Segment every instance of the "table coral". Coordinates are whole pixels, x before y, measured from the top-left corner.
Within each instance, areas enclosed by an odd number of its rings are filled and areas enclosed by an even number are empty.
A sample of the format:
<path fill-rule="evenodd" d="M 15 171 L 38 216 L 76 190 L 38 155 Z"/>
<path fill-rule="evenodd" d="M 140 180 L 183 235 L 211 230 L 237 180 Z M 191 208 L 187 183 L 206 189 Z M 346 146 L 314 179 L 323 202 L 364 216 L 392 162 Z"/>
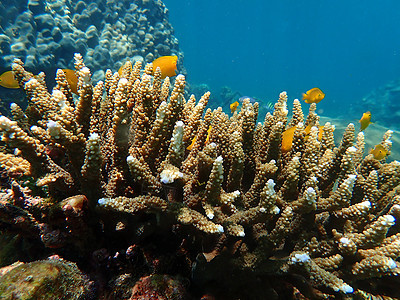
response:
<path fill-rule="evenodd" d="M 43 82 L 25 70 L 21 61 L 15 60 L 12 71 L 30 99 L 26 112 L 13 105 L 14 119 L 0 116 L 0 129 L 5 147 L 1 156 L 9 157 L 10 163 L 0 167 L 8 174 L 15 170 L 14 161 L 23 160 L 36 184 L 35 190 L 24 190 L 16 182 L 12 191 L 7 190 L 7 183 L 3 184 L 0 209 L 0 225 L 3 230 L 27 232 L 41 241 L 45 247 L 76 260 L 80 256 L 100 255 L 96 260 L 100 267 L 107 260 L 107 271 L 113 275 L 130 270 L 130 263 L 147 267 L 138 278 L 147 273 L 177 273 L 192 278 L 194 292 L 228 296 L 257 297 L 268 293 L 294 298 L 296 292 L 311 298 L 345 297 L 368 295 L 400 297 L 398 293 L 386 287 L 398 281 L 399 265 L 399 228 L 396 221 L 400 214 L 399 204 L 400 162 L 376 161 L 372 155 L 363 156 L 365 146 L 363 133 L 355 135 L 355 124 L 348 124 L 339 146 L 334 145 L 334 126 L 328 123 L 320 127 L 315 104 L 311 104 L 308 115 L 304 118 L 299 101 L 294 100 L 293 117 L 288 119 L 287 94 L 283 91 L 276 102 L 274 112 L 265 116 L 263 123 L 258 123 L 258 104 L 244 99 L 241 109 L 230 117 L 219 108 L 213 111 L 206 108 L 210 95 L 207 91 L 197 103 L 193 95 L 187 101 L 184 96 L 185 77 L 178 74 L 172 86 L 169 77 L 162 81 L 160 72 L 152 73 L 151 63 L 141 71 L 141 62 L 126 63 L 121 75 L 107 71 L 105 81 L 92 85 L 90 71 L 85 65 L 80 54 L 75 54 L 75 65 L 78 78 L 78 96 L 73 96 L 63 73 L 57 71 L 56 86 L 50 94 Z M 291 150 L 282 152 L 281 147 L 283 130 L 296 125 Z M 390 151 L 392 131 L 387 131 L 382 140 L 382 145 Z M 303 132 L 309 124 L 311 128 L 310 133 Z"/>

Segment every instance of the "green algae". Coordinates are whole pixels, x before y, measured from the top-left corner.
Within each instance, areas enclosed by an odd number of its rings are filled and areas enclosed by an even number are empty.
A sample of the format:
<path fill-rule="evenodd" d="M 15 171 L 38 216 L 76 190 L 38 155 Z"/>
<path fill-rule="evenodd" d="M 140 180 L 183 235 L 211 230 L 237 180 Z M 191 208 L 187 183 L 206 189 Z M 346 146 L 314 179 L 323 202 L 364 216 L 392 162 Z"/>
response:
<path fill-rule="evenodd" d="M 87 281 L 77 267 L 76 264 L 60 260 L 44 260 L 24 264 L 15 268 L 8 272 L 0 278 L 0 299 L 18 299 L 22 300 L 29 299 L 81 299 L 87 293 Z"/>

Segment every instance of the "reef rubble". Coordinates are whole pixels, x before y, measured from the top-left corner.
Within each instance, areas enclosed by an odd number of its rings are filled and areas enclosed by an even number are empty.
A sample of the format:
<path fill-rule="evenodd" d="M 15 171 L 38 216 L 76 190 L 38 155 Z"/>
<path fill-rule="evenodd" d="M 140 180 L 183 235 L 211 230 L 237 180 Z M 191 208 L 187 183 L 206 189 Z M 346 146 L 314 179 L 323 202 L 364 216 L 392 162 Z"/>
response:
<path fill-rule="evenodd" d="M 185 77 L 178 74 L 173 85 L 149 64 L 142 69 L 141 62 L 126 63 L 120 75 L 107 70 L 105 80 L 92 85 L 91 72 L 85 65 L 81 55 L 75 53 L 75 69 L 78 76 L 78 96 L 73 95 L 63 72 L 57 70 L 56 87 L 49 93 L 42 78 L 25 71 L 22 61 L 15 59 L 12 67 L 14 75 L 30 101 L 25 112 L 16 104 L 11 105 L 12 119 L 0 115 L 1 153 L 0 229 L 3 237 L 2 243 L 17 244 L 15 237 L 29 245 L 17 260 L 33 261 L 56 255 L 73 262 L 90 278 L 97 297 L 121 295 L 120 300 L 131 295 L 125 288 L 142 295 L 148 282 L 155 278 L 165 283 L 179 277 L 177 285 L 187 299 L 213 296 L 217 299 L 261 299 L 267 295 L 271 299 L 354 299 L 368 299 L 374 296 L 400 298 L 398 290 L 393 288 L 399 283 L 400 232 L 397 220 L 400 216 L 400 162 L 377 161 L 371 154 L 364 157 L 364 133 L 356 133 L 354 124 L 349 123 L 338 146 L 334 141 L 334 125 L 326 121 L 321 130 L 315 104 L 310 104 L 308 115 L 304 117 L 299 100 L 294 100 L 292 118 L 288 118 L 287 93 L 281 92 L 272 113 L 267 113 L 263 122 L 257 123 L 259 104 L 244 100 L 240 110 L 229 116 L 220 109 L 206 109 L 210 95 L 208 91 L 197 101 L 194 96 L 184 99 Z M 290 151 L 281 152 L 283 130 L 296 126 Z M 380 144 L 390 153 L 392 131 L 386 131 Z M 312 124 L 309 135 L 303 130 Z"/>

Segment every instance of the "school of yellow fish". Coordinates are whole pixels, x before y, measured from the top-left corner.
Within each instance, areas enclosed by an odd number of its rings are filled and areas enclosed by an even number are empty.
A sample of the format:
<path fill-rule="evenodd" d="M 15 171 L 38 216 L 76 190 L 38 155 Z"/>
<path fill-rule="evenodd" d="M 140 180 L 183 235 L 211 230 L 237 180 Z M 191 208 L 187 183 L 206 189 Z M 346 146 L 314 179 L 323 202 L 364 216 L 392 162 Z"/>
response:
<path fill-rule="evenodd" d="M 158 67 L 161 72 L 161 78 L 163 79 L 177 75 L 177 64 L 178 56 L 163 56 L 156 59 L 152 62 L 153 66 L 153 71 L 154 73 Z M 302 94 L 304 102 L 308 104 L 318 103 L 325 98 L 325 93 L 319 88 L 315 87 Z M 15 79 L 12 71 L 7 71 L 0 75 L 0 86 L 11 89 L 19 89 L 19 84 Z M 294 126 L 287 129 L 283 132 L 281 150 L 285 153 L 290 151 L 296 126 Z M 77 78 L 75 71 L 70 69 L 62 69 L 66 76 L 67 80 L 72 92 L 77 95 L 78 76 Z M 388 154 L 384 147 L 378 144 L 369 152 L 378 160 L 384 159 Z M 360 125 L 360 131 L 364 131 L 371 123 L 371 119 L 372 115 L 370 111 L 364 113 L 359 121 Z M 232 114 L 237 110 L 240 104 L 237 100 L 230 105 L 230 109 Z M 307 137 L 310 131 L 312 126 L 308 125 L 304 131 Z M 124 64 L 118 70 L 119 75 L 122 75 Z M 187 148 L 189 151 L 195 142 L 194 138 L 192 142 Z M 321 135 L 323 126 L 319 126 L 319 136 Z"/>

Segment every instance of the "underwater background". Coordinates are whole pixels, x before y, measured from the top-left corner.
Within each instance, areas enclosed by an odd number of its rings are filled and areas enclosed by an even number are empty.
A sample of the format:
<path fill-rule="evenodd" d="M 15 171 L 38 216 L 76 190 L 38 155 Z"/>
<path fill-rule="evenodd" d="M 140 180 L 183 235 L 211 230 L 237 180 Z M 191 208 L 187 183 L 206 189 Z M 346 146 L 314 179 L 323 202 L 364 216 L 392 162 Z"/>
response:
<path fill-rule="evenodd" d="M 223 86 L 227 86 L 243 95 L 247 95 L 261 100 L 274 102 L 277 94 L 283 90 L 287 91 L 290 98 L 301 98 L 302 93 L 314 87 L 319 87 L 327 96 L 317 105 L 322 114 L 332 117 L 345 117 L 357 123 L 364 111 L 371 110 L 374 121 L 379 123 L 386 119 L 385 114 L 391 115 L 386 124 L 392 128 L 399 128 L 399 117 L 400 107 L 382 112 L 382 118 L 375 118 L 374 109 L 381 102 L 390 101 L 399 102 L 400 98 L 388 99 L 382 97 L 366 102 L 361 101 L 372 91 L 400 77 L 400 20 L 397 13 L 400 8 L 400 3 L 395 1 L 317 1 L 233 1 L 183 1 L 166 0 L 165 3 L 169 10 L 170 20 L 185 56 L 184 63 L 189 74 L 188 79 L 190 83 L 206 83 L 216 95 Z"/>

